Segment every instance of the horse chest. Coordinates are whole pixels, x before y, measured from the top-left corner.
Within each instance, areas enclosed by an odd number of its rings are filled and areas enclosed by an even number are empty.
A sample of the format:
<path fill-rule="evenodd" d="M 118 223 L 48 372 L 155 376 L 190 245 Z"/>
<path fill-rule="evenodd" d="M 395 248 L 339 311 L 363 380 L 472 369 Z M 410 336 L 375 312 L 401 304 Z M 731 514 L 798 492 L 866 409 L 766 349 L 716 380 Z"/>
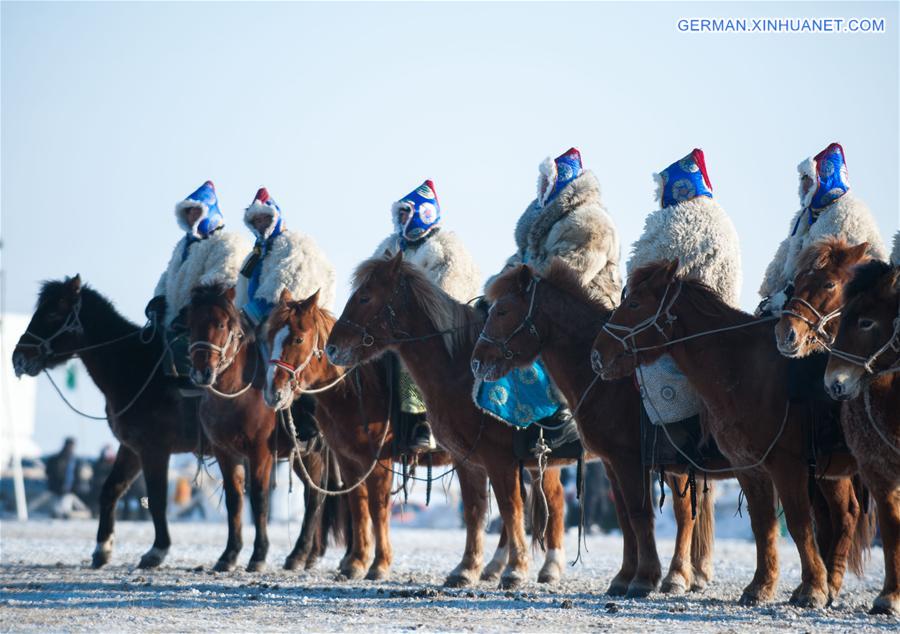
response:
<path fill-rule="evenodd" d="M 873 410 L 873 419 L 869 418 L 861 398 L 847 403 L 841 413 L 841 420 L 847 444 L 863 471 L 876 473 L 895 486 L 900 486 L 900 456 L 884 440 L 890 441 L 896 447 L 900 447 L 900 425 L 889 424 L 888 417 Z M 878 425 L 885 438 L 880 435 L 873 425 Z"/>

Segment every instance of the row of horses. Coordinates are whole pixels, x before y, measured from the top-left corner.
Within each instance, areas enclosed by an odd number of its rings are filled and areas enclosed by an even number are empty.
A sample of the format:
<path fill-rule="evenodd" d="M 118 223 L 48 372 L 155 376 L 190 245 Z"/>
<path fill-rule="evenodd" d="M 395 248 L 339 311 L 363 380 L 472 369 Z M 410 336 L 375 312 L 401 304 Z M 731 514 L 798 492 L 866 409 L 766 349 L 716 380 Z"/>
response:
<path fill-rule="evenodd" d="M 160 565 L 170 545 L 165 518 L 166 467 L 170 453 L 189 451 L 213 454 L 221 467 L 229 520 L 229 540 L 216 568 L 233 569 L 241 546 L 240 512 L 246 460 L 256 533 L 250 568 L 261 569 L 267 556 L 266 519 L 269 478 L 274 460 L 287 457 L 307 486 L 303 529 L 285 567 L 311 566 L 322 553 L 328 532 L 347 537 L 340 572 L 348 578 L 384 578 L 393 558 L 388 528 L 394 465 L 390 365 L 382 362 L 384 351 L 396 352 L 422 392 L 441 452 L 435 461 L 452 465 L 460 485 L 466 531 L 464 555 L 445 582 L 456 587 L 491 579 L 510 589 L 527 581 L 530 556 L 526 539 L 522 473 L 512 445 L 516 431 L 495 421 L 472 403 L 473 380 L 491 380 L 540 359 L 572 407 L 588 457 L 605 463 L 623 536 L 622 563 L 606 590 L 610 595 L 645 596 L 657 588 L 670 594 L 702 589 L 712 578 L 713 515 L 711 485 L 699 489 L 696 515 L 688 496 L 672 495 L 677 527 L 675 551 L 664 579 L 655 542 L 651 468 L 641 459 L 640 397 L 632 375 L 664 353 L 671 354 L 704 402 L 703 431 L 714 439 L 724 457 L 716 463 L 692 464 L 691 458 L 661 466 L 672 491 L 685 491 L 696 472 L 706 480 L 737 478 L 747 498 L 757 549 L 757 570 L 739 600 L 747 606 L 774 599 L 778 580 L 778 501 L 799 553 L 803 575 L 790 600 L 799 606 L 824 606 L 838 594 L 847 566 L 860 571 L 876 514 L 863 508 L 871 491 L 885 548 L 885 585 L 872 610 L 887 612 L 900 610 L 900 510 L 896 484 L 900 431 L 895 375 L 900 354 L 897 269 L 866 259 L 865 248 L 834 240 L 816 245 L 804 257 L 793 297 L 780 319 L 758 318 L 726 306 L 711 290 L 676 275 L 678 262 L 661 262 L 632 272 L 624 302 L 612 312 L 590 300 L 571 271 L 558 262 L 541 278 L 525 265 L 501 276 L 486 290 L 491 311 L 455 301 L 400 257 L 368 259 L 356 270 L 352 293 L 339 320 L 318 304 L 318 295 L 295 299 L 285 292 L 266 327 L 272 363 L 261 362 L 254 336 L 235 307 L 231 288 L 195 288 L 188 314 L 193 382 L 208 388 L 201 399 L 198 429 L 184 424 L 177 388 L 157 370 L 165 345 L 159 335 L 144 344 L 139 327 L 120 316 L 106 299 L 76 278 L 44 284 L 33 319 L 13 355 L 16 372 L 34 375 L 77 354 L 107 398 L 107 417 L 122 446 L 102 496 L 95 565 L 106 563 L 111 554 L 115 502 L 143 468 L 157 537 L 141 565 Z M 841 401 L 841 421 L 850 451 L 809 461 L 804 404 L 792 403 L 787 390 L 790 358 L 816 351 L 831 352 L 825 379 L 830 394 Z M 564 503 L 558 468 L 569 461 L 551 456 L 546 466 L 538 456 L 523 465 L 531 472 L 533 521 L 547 553 L 537 581 L 553 583 L 563 572 Z M 329 452 L 299 448 L 286 412 L 303 392 L 314 395 L 319 426 Z M 504 525 L 494 556 L 485 564 L 483 537 L 490 485 Z"/>

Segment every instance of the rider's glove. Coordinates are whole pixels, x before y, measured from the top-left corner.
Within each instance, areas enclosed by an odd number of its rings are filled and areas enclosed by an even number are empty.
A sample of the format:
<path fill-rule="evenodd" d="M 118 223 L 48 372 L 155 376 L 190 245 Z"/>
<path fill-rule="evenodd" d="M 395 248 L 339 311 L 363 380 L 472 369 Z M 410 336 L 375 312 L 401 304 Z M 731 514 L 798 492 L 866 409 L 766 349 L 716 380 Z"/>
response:
<path fill-rule="evenodd" d="M 160 323 L 164 316 L 166 309 L 166 299 L 164 295 L 159 295 L 152 298 L 145 307 L 145 315 L 150 322 Z"/>

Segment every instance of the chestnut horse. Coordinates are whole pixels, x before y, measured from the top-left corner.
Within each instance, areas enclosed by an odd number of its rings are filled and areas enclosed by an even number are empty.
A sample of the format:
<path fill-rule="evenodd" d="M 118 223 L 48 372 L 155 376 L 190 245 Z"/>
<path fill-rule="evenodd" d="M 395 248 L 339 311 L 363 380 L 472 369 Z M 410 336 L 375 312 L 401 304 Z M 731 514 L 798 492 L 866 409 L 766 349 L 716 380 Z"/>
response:
<path fill-rule="evenodd" d="M 120 443 L 112 470 L 102 486 L 96 547 L 92 559 L 92 566 L 97 569 L 110 561 L 114 540 L 115 508 L 119 500 L 143 470 L 155 533 L 153 547 L 140 558 L 139 568 L 157 567 L 163 562 L 171 545 L 166 518 L 169 456 L 174 453 L 196 452 L 208 446 L 201 438 L 199 426 L 186 425 L 182 419 L 179 393 L 174 382 L 159 370 L 164 351 L 161 335 L 144 343 L 140 327 L 124 318 L 103 295 L 81 282 L 79 275 L 63 280 L 46 282 L 42 287 L 33 317 L 14 350 L 12 359 L 16 375 L 36 376 L 41 372 L 58 366 L 77 355 L 106 399 L 106 415 L 111 431 Z"/>
<path fill-rule="evenodd" d="M 393 472 L 392 447 L 394 435 L 389 426 L 390 408 L 389 382 L 384 364 L 376 363 L 360 366 L 351 373 L 328 362 L 321 350 L 330 335 L 335 320 L 331 313 L 318 306 L 318 291 L 308 298 L 296 302 L 286 289 L 266 322 L 272 359 L 266 374 L 265 398 L 270 407 L 277 410 L 287 408 L 302 392 L 314 394 L 318 404 L 317 415 L 321 433 L 339 461 L 344 487 L 347 492 L 352 520 L 352 531 L 347 556 L 340 562 L 340 573 L 347 578 L 387 579 L 392 561 L 392 549 L 389 534 Z M 432 465 L 449 465 L 449 457 L 444 451 L 432 455 Z M 373 561 L 371 532 L 374 527 L 375 551 Z"/>
<path fill-rule="evenodd" d="M 449 585 L 464 585 L 476 582 L 483 565 L 483 524 L 486 511 L 488 478 L 496 498 L 506 533 L 494 562 L 509 558 L 501 577 L 501 588 L 517 587 L 525 581 L 530 562 L 525 539 L 520 473 L 513 447 L 513 429 L 478 410 L 472 401 L 473 379 L 468 362 L 484 320 L 479 310 L 456 301 L 431 282 L 415 265 L 406 263 L 399 254 L 392 258 L 372 258 L 362 263 L 355 272 L 352 294 L 328 339 L 326 353 L 333 364 L 350 367 L 376 358 L 388 349 L 396 351 L 423 393 L 433 431 L 439 444 L 451 454 L 460 483 L 467 535 L 464 557 L 445 582 Z M 531 496 L 537 500 L 543 492 L 548 506 L 547 556 L 538 578 L 541 582 L 557 581 L 562 571 L 563 506 L 564 500 L 558 469 L 548 468 L 540 479 L 536 460 L 525 461 L 542 487 Z"/>
<path fill-rule="evenodd" d="M 194 287 L 188 309 L 188 323 L 190 331 L 191 379 L 197 385 L 206 389 L 200 405 L 200 419 L 222 473 L 228 521 L 228 538 L 226 547 L 214 567 L 220 571 L 234 570 L 242 545 L 242 517 L 245 474 L 243 460 L 249 464 L 250 500 L 256 532 L 253 550 L 246 570 L 253 572 L 264 570 L 269 544 L 267 532 L 270 478 L 274 461 L 280 458 L 293 458 L 292 468 L 304 481 L 304 471 L 310 474 L 312 481 L 321 485 L 323 478 L 334 479 L 328 468 L 324 449 L 297 454 L 295 438 L 264 400 L 265 366 L 260 357 L 253 332 L 234 306 L 234 289 L 218 285 Z M 307 485 L 303 524 L 295 546 L 284 562 L 284 569 L 311 568 L 325 550 L 328 529 L 339 540 L 346 527 L 340 516 L 339 500 L 327 500 Z"/>
<path fill-rule="evenodd" d="M 881 534 L 884 546 L 885 574 L 883 589 L 874 602 L 872 612 L 900 614 L 900 268 L 873 260 L 856 269 L 854 277 L 844 290 L 842 319 L 825 374 L 825 384 L 833 398 L 845 401 L 842 411 L 842 423 L 847 443 L 857 460 L 863 481 L 870 490 L 876 503 Z"/>
<path fill-rule="evenodd" d="M 754 318 L 725 304 L 713 291 L 696 281 L 677 278 L 678 260 L 649 264 L 633 272 L 628 283 L 629 292 L 597 337 L 592 352 L 592 364 L 604 379 L 616 379 L 640 370 L 640 365 L 652 362 L 667 350 L 701 397 L 709 414 L 702 422 L 730 463 L 747 497 L 757 549 L 757 568 L 753 580 L 744 590 L 740 602 L 749 605 L 773 599 L 778 578 L 776 490 L 801 561 L 801 583 L 791 595 L 791 602 L 800 606 L 823 607 L 840 589 L 848 555 L 856 531 L 860 508 L 847 497 L 854 495 L 850 478 L 857 468 L 848 455 L 817 462 L 816 480 L 833 514 L 843 514 L 830 574 L 819 553 L 810 513 L 805 426 L 806 408 L 791 407 L 788 395 L 788 361 L 773 344 L 771 320 Z"/>
<path fill-rule="evenodd" d="M 649 468 L 642 464 L 640 420 L 640 397 L 631 377 L 599 383 L 590 365 L 589 350 L 598 332 L 613 311 L 591 300 L 574 272 L 561 261 L 554 261 L 546 277 L 540 278 L 525 264 L 498 277 L 485 293 L 493 306 L 471 359 L 474 376 L 492 381 L 517 367 L 529 366 L 540 356 L 554 382 L 573 406 L 579 405 L 576 417 L 580 434 L 587 448 L 604 460 L 611 481 L 624 542 L 623 564 L 606 592 L 640 597 L 654 590 L 662 574 L 654 536 L 654 511 Z M 660 590 L 677 593 L 704 588 L 712 573 L 711 553 L 714 534 L 713 496 L 710 492 L 703 494 L 696 531 L 688 496 L 672 495 L 677 527 L 675 554 Z M 687 491 L 686 475 L 676 476 L 672 472 L 688 473 L 684 465 L 665 465 L 672 491 Z M 709 466 L 720 469 L 728 466 L 722 461 Z"/>

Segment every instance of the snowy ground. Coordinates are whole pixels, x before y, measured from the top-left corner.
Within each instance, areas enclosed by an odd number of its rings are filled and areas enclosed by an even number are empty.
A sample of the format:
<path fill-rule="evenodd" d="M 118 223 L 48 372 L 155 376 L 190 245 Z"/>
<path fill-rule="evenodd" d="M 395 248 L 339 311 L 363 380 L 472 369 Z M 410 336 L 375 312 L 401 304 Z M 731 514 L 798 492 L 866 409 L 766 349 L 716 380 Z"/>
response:
<path fill-rule="evenodd" d="M 289 549 L 288 524 L 277 523 L 271 527 L 270 573 L 214 573 L 209 570 L 225 543 L 225 525 L 217 523 L 173 523 L 171 529 L 174 545 L 163 568 L 152 571 L 135 570 L 134 565 L 153 540 L 150 524 L 122 522 L 118 524 L 118 542 L 112 565 L 97 572 L 88 567 L 95 529 L 94 521 L 34 521 L 27 523 L 3 522 L 0 528 L 0 631 L 152 630 L 157 631 L 213 630 L 265 631 L 282 630 L 329 631 L 361 630 L 524 631 L 602 630 L 647 631 L 897 631 L 897 620 L 865 614 L 881 583 L 882 553 L 876 548 L 864 580 L 849 575 L 837 605 L 827 610 L 802 611 L 786 605 L 789 592 L 799 581 L 799 563 L 791 542 L 782 541 L 782 575 L 778 603 L 752 609 L 738 607 L 735 601 L 753 573 L 754 545 L 743 540 L 719 540 L 715 547 L 716 581 L 702 594 L 671 598 L 656 594 L 645 600 L 609 599 L 602 594 L 619 561 L 621 542 L 617 536 L 590 536 L 583 563 L 569 569 L 561 584 L 551 588 L 532 582 L 519 592 L 507 593 L 485 583 L 467 590 L 443 590 L 440 585 L 445 574 L 457 563 L 464 544 L 463 530 L 393 528 L 395 560 L 391 582 L 337 582 L 334 572 L 340 553 L 333 548 L 315 571 L 290 574 L 277 568 Z M 662 538 L 658 548 L 666 566 L 673 542 Z M 570 531 L 567 541 L 569 560 L 575 555 L 576 535 Z M 252 542 L 252 530 L 245 529 L 245 544 Z M 250 545 L 246 545 L 242 560 L 249 558 Z M 496 536 L 490 535 L 488 541 L 492 549 Z"/>

